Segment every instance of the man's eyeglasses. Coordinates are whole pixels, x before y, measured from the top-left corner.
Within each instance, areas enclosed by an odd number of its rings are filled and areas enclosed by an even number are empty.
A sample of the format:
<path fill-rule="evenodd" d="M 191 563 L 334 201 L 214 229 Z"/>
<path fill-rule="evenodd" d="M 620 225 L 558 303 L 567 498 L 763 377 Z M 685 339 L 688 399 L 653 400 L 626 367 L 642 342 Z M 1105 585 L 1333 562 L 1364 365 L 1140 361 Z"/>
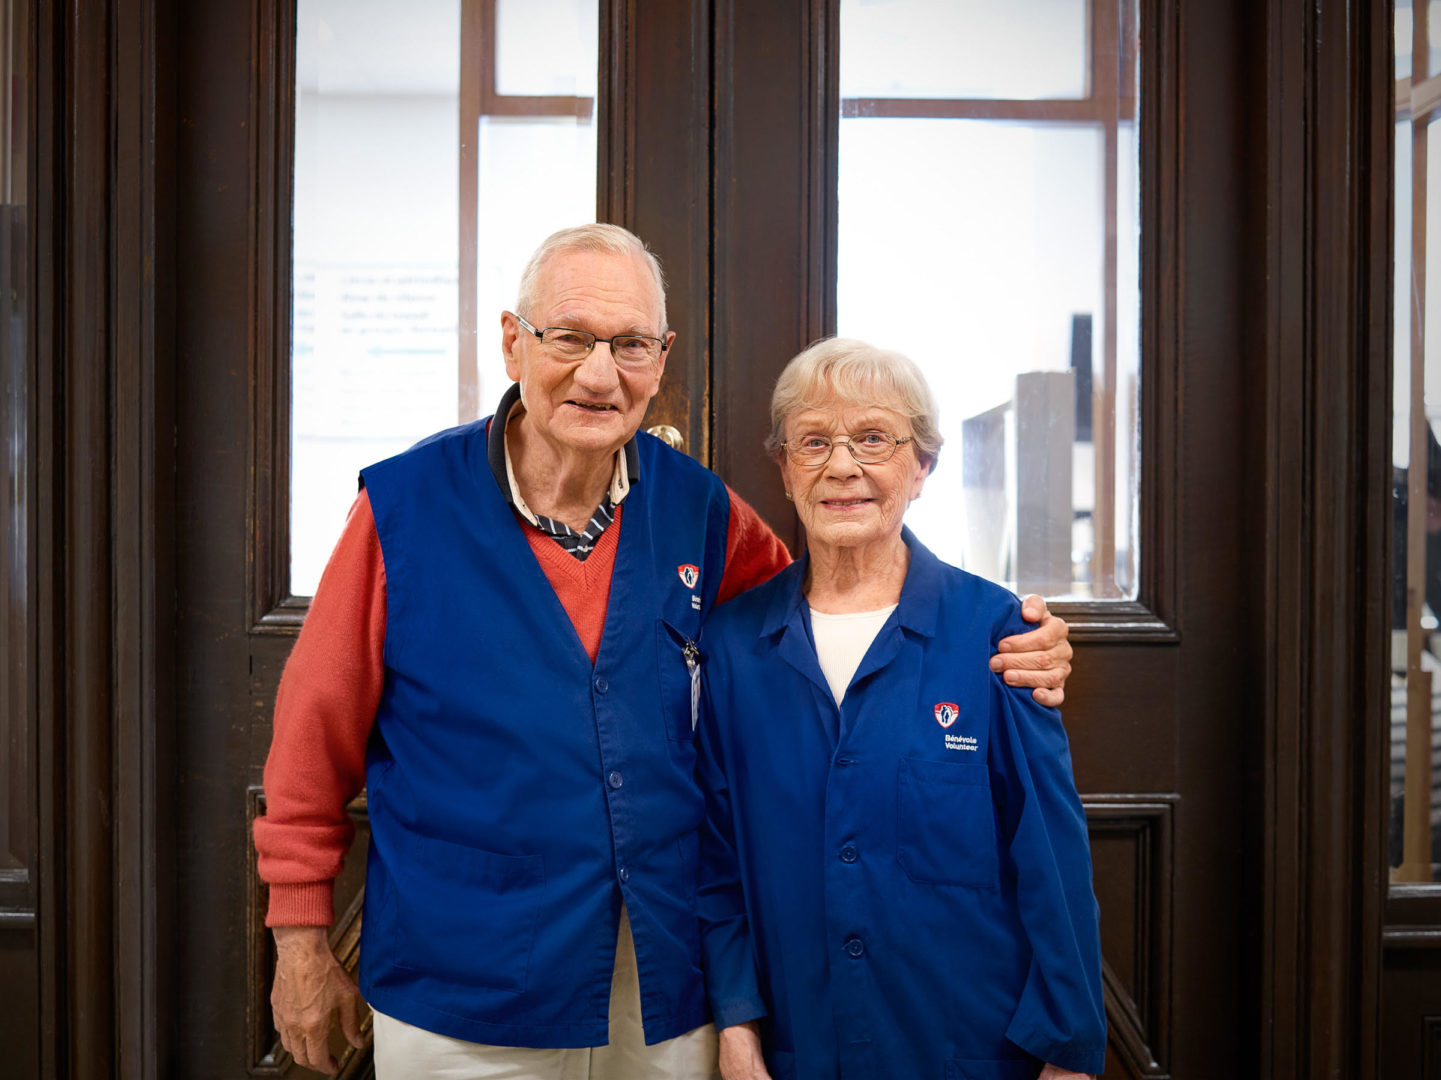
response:
<path fill-rule="evenodd" d="M 516 313 L 515 318 L 524 329 L 533 335 L 558 359 L 571 362 L 585 359 L 600 341 L 609 344 L 614 361 L 623 368 L 640 369 L 655 364 L 666 350 L 666 343 L 661 339 L 643 335 L 617 335 L 610 339 L 602 339 L 587 331 L 562 327 L 547 327 L 538 329 Z"/>
<path fill-rule="evenodd" d="M 913 436 L 900 437 L 878 430 L 868 430 L 846 436 L 833 436 L 817 433 L 800 434 L 796 439 L 784 442 L 782 446 L 790 460 L 797 465 L 813 467 L 823 465 L 829 460 L 837 445 L 845 445 L 854 460 L 862 464 L 879 464 L 891 459 L 899 445 L 913 441 Z"/>

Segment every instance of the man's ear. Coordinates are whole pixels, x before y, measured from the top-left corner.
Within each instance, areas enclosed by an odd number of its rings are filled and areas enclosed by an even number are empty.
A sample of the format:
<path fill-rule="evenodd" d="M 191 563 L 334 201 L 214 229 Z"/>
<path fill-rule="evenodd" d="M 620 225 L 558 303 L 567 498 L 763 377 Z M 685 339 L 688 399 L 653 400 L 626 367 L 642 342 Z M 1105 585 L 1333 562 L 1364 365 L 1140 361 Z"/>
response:
<path fill-rule="evenodd" d="M 520 341 L 525 332 L 511 312 L 504 310 L 501 314 L 502 339 L 501 346 L 507 375 L 512 382 L 519 382 L 521 366 L 519 354 Z"/>
<path fill-rule="evenodd" d="M 666 346 L 656 363 L 651 398 L 658 392 L 660 384 L 663 377 L 667 360 L 674 345 L 676 335 L 676 331 L 668 331 L 664 338 Z"/>

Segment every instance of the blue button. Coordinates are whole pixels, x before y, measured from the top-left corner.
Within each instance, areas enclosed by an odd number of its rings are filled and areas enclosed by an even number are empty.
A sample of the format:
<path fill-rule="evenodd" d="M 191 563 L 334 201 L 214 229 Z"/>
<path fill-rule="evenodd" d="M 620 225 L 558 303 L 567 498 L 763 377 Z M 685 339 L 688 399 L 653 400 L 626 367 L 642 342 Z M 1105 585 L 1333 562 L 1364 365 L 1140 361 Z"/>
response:
<path fill-rule="evenodd" d="M 854 764 L 854 758 L 845 756 L 835 758 L 836 764 L 840 766 L 848 766 Z"/>
<path fill-rule="evenodd" d="M 853 845 L 847 844 L 840 850 L 840 858 L 847 863 L 853 863 L 857 861 L 858 857 L 858 849 Z"/>
<path fill-rule="evenodd" d="M 601 694 L 607 693 L 609 686 L 608 681 L 604 678 L 597 678 L 594 684 L 596 691 Z"/>
<path fill-rule="evenodd" d="M 622 883 L 628 882 L 630 878 L 630 869 L 627 867 L 622 867 L 619 872 L 619 877 Z"/>
<path fill-rule="evenodd" d="M 608 783 L 614 789 L 620 789 L 623 785 L 623 778 L 620 772 L 616 771 L 611 771 L 608 776 Z"/>
<path fill-rule="evenodd" d="M 866 949 L 861 939 L 857 937 L 852 937 L 846 941 L 844 947 L 847 954 L 853 958 L 860 958 Z"/>

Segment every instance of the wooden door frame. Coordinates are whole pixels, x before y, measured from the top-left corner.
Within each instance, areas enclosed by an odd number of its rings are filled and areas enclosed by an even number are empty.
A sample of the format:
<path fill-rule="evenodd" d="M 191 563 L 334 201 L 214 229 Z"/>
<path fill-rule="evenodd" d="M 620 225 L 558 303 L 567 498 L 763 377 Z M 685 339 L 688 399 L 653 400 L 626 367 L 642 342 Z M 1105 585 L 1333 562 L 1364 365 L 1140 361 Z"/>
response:
<path fill-rule="evenodd" d="M 36 617 L 39 633 L 37 926 L 40 963 L 40 1066 L 42 1075 L 72 1078 L 159 1075 L 173 975 L 168 963 L 166 882 L 173 877 L 172 727 L 174 334 L 173 215 L 175 109 L 172 80 L 175 9 L 170 0 L 105 0 L 90 5 L 33 5 L 35 133 L 34 347 L 39 485 Z"/>
<path fill-rule="evenodd" d="M 1265 295 L 1265 374 L 1255 415 L 1264 430 L 1266 530 L 1263 655 L 1249 660 L 1263 676 L 1264 704 L 1261 873 L 1262 937 L 1260 1069 L 1264 1075 L 1379 1076 L 1381 948 L 1387 875 L 1390 639 L 1391 291 L 1393 95 L 1391 5 L 1270 0 L 1263 13 L 1266 121 L 1252 148 L 1267 161 L 1264 276 L 1251 283 Z"/>

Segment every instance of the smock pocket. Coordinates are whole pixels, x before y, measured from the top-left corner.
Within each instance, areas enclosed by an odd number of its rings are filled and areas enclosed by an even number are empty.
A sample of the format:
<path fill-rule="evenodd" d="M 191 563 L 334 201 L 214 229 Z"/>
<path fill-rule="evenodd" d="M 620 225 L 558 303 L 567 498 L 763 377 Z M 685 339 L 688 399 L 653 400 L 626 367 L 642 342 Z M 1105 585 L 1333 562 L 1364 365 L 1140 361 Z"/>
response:
<path fill-rule="evenodd" d="M 543 856 L 500 854 L 433 838 L 413 837 L 405 862 L 392 877 L 395 920 L 404 943 L 395 965 L 420 972 L 439 981 L 518 994 L 525 990 L 544 878 Z"/>
<path fill-rule="evenodd" d="M 998 888 L 998 863 L 995 820 L 990 791 L 989 772 L 985 765 L 903 758 L 898 773 L 898 859 L 907 876 L 916 883 L 956 885 L 982 889 Z"/>
<path fill-rule="evenodd" d="M 667 734 L 672 740 L 690 742 L 694 739 L 699 710 L 701 656 L 692 633 L 677 628 L 664 619 L 657 625 L 657 666 L 662 717 Z"/>
<path fill-rule="evenodd" d="M 1023 1059 L 968 1060 L 957 1059 L 947 1062 L 945 1080 L 1036 1080 L 1043 1066 L 1032 1059 Z"/>
<path fill-rule="evenodd" d="M 772 1074 L 773 1080 L 796 1080 L 796 1059 L 794 1053 L 782 1051 L 774 1051 L 770 1056 L 768 1062 L 768 1070 Z"/>

